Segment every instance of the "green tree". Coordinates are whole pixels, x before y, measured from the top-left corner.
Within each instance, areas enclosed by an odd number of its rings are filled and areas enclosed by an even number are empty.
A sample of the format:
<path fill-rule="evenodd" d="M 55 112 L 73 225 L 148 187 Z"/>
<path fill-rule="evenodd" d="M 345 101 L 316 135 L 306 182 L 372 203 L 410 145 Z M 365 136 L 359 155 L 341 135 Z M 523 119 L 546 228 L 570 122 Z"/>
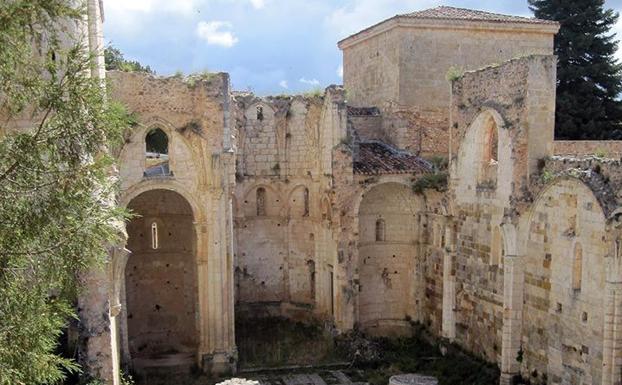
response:
<path fill-rule="evenodd" d="M 100 79 L 88 77 L 95 62 L 80 37 L 71 33 L 71 28 L 85 18 L 86 7 L 76 7 L 74 0 L 2 0 L 0 4 L 0 385 L 60 383 L 67 373 L 80 370 L 75 362 L 55 354 L 58 338 L 70 318 L 75 316 L 73 304 L 78 293 L 80 275 L 88 269 L 97 268 L 106 258 L 106 246 L 117 239 L 116 224 L 123 219 L 123 212 L 110 204 L 116 188 L 116 182 L 111 176 L 113 160 L 106 149 L 115 144 L 127 126 L 127 116 L 121 107 L 106 101 L 106 93 Z"/>
<path fill-rule="evenodd" d="M 133 61 L 125 59 L 123 53 L 118 49 L 112 46 L 108 46 L 105 50 L 104 54 L 105 58 L 106 70 L 115 70 L 127 72 L 144 72 L 152 74 L 156 73 L 151 69 L 149 65 L 144 66 L 137 61 Z"/>
<path fill-rule="evenodd" d="M 562 27 L 555 39 L 555 53 L 558 57 L 558 71 L 556 125 L 556 137 L 560 139 L 622 139 L 622 104 L 619 100 L 619 95 L 622 90 L 622 68 L 615 58 L 618 43 L 615 39 L 615 34 L 610 31 L 618 19 L 618 13 L 604 7 L 605 0 L 528 0 L 531 9 L 538 18 L 558 21 Z"/>

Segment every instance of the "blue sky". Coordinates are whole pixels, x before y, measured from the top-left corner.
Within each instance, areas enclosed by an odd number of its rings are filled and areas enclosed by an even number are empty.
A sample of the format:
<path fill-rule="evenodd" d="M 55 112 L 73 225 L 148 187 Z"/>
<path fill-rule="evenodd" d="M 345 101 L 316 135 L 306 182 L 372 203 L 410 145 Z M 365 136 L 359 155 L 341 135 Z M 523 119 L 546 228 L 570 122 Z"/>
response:
<path fill-rule="evenodd" d="M 104 26 L 107 42 L 122 50 L 126 57 L 151 66 L 159 74 L 166 75 L 181 71 L 188 73 L 205 70 L 229 72 L 234 90 L 249 90 L 261 95 L 301 92 L 342 82 L 340 74 L 341 54 L 336 45 L 337 41 L 366 27 L 396 14 L 405 13 L 441 5 L 478 9 L 501 13 L 530 16 L 526 0 L 355 0 L 104 0 L 106 22 Z M 622 11 L 622 0 L 607 0 L 607 7 Z M 622 20 L 615 28 L 622 38 Z"/>

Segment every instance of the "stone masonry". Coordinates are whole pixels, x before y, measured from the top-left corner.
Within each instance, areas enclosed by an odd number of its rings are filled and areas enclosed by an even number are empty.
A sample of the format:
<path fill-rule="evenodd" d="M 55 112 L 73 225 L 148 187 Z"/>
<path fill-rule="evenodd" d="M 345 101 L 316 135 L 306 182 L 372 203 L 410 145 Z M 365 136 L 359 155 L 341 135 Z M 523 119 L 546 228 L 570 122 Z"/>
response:
<path fill-rule="evenodd" d="M 112 98 L 126 105 L 138 120 L 117 152 L 121 190 L 117 203 L 139 214 L 126 224 L 127 243 L 113 246 L 107 268 L 84 278 L 86 289 L 80 301 L 85 368 L 109 384 L 117 384 L 121 365 L 141 371 L 195 366 L 208 373 L 221 374 L 236 371 L 235 321 L 276 315 L 298 321 L 321 320 L 341 333 L 356 328 L 377 336 L 408 335 L 411 321 L 423 324 L 432 332 L 501 367 L 503 384 L 510 384 L 515 376 L 530 377 L 532 383 L 622 385 L 622 183 L 620 142 L 554 142 L 556 60 L 551 51 L 557 23 L 442 6 L 386 20 L 338 43 L 344 54 L 344 86 L 329 86 L 322 96 L 263 97 L 231 91 L 227 73 L 167 78 L 138 73 L 108 72 Z M 101 17 L 97 17 L 98 3 L 92 1 L 89 22 L 94 47 L 101 36 Z"/>

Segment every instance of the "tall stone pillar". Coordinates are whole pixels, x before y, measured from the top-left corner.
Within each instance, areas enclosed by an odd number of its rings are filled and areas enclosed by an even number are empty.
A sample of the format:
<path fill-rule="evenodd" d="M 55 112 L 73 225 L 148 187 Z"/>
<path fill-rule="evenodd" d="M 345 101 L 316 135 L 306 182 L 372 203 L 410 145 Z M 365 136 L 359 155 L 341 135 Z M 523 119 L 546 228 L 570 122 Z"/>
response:
<path fill-rule="evenodd" d="M 121 246 L 111 247 L 109 260 L 103 267 L 89 271 L 81 277 L 81 292 L 78 299 L 79 333 L 79 361 L 84 371 L 92 378 L 101 380 L 108 385 L 117 385 L 120 381 L 119 376 L 120 372 L 117 318 L 121 310 L 120 293 L 125 266 L 130 252 Z"/>
<path fill-rule="evenodd" d="M 609 252 L 605 259 L 606 267 L 606 275 L 604 299 L 603 359 L 602 385 L 622 385 L 622 230 L 622 223 L 618 214 L 622 212 L 621 208 L 617 208 L 616 213 L 610 217 L 613 219 L 606 229 L 606 233 L 607 239 L 610 245 Z"/>
<path fill-rule="evenodd" d="M 453 268 L 453 263 L 455 259 L 456 247 L 456 235 L 453 226 L 446 226 L 445 231 L 446 247 L 445 245 L 443 260 L 443 291 L 442 314 L 442 336 L 450 340 L 454 340 L 456 336 L 456 319 L 455 315 L 456 297 L 456 280 Z"/>
<path fill-rule="evenodd" d="M 215 375 L 220 375 L 234 372 L 237 359 L 234 336 L 233 269 L 233 257 L 228 243 L 232 238 L 226 235 L 230 228 L 228 222 L 221 220 L 227 217 L 228 195 L 221 191 L 212 190 L 210 203 L 208 209 L 207 221 L 196 224 L 197 241 L 197 263 L 199 286 L 200 324 L 201 339 L 199 355 L 200 363 L 205 372 Z"/>
<path fill-rule="evenodd" d="M 521 337 L 524 281 L 523 258 L 512 255 L 504 255 L 504 292 L 502 340 L 501 375 L 501 385 L 510 385 L 512 377 L 520 372 L 520 363 L 517 359 L 521 346 Z"/>
<path fill-rule="evenodd" d="M 604 330 L 603 353 L 603 370 L 602 385 L 618 385 L 622 384 L 622 282 L 610 282 L 609 279 L 606 283 L 605 298 L 605 311 Z"/>

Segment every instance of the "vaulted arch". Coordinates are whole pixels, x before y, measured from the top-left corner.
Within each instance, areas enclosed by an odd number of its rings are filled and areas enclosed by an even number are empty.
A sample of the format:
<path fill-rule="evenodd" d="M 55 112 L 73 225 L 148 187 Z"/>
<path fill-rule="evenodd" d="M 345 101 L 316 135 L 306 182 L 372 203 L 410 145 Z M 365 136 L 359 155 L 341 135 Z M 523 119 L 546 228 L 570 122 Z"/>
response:
<path fill-rule="evenodd" d="M 179 194 L 169 190 L 157 189 L 143 192 L 131 199 L 127 208 L 136 215 L 127 224 L 128 240 L 127 247 L 131 252 L 125 271 L 126 304 L 127 328 L 126 332 L 129 354 L 135 367 L 146 365 L 157 357 L 170 356 L 180 360 L 193 360 L 197 353 L 199 337 L 199 326 L 197 322 L 198 302 L 198 288 L 196 264 L 196 236 L 193 223 L 195 218 L 191 205 Z"/>
<path fill-rule="evenodd" d="M 512 143 L 509 131 L 505 126 L 504 121 L 500 114 L 493 109 L 486 109 L 478 114 L 466 131 L 462 142 L 458 150 L 456 169 L 452 176 L 456 189 L 458 201 L 473 199 L 479 190 L 492 191 L 495 196 L 507 202 L 511 191 L 513 171 L 513 164 L 511 156 Z"/>
<path fill-rule="evenodd" d="M 358 316 L 361 327 L 372 334 L 385 335 L 394 335 L 407 334 L 409 330 L 408 318 L 417 319 L 419 309 L 415 305 L 415 285 L 413 280 L 418 249 L 415 245 L 417 241 L 417 216 L 423 206 L 418 196 L 413 193 L 411 189 L 404 185 L 396 183 L 385 183 L 373 187 L 364 194 L 358 211 L 359 221 L 359 262 L 358 266 L 360 287 Z"/>
<path fill-rule="evenodd" d="M 526 360 L 523 364 L 531 371 L 535 370 L 570 380 L 567 374 L 574 370 L 587 371 L 596 383 L 600 383 L 603 361 L 602 355 L 585 353 L 603 351 L 603 328 L 605 316 L 605 305 L 603 293 L 605 289 L 605 258 L 609 250 L 602 238 L 607 226 L 603 210 L 591 189 L 583 182 L 574 178 L 561 178 L 548 185 L 540 194 L 526 216 L 527 220 L 520 234 L 525 237 L 521 249 L 525 254 L 522 265 L 524 269 L 524 299 L 522 339 L 531 342 L 524 346 Z M 563 367 L 568 369 L 561 370 L 559 365 L 550 366 L 551 355 L 543 356 L 537 352 L 555 350 L 560 349 L 563 353 L 559 358 Z M 582 350 L 564 350 L 564 346 L 581 346 Z"/>

